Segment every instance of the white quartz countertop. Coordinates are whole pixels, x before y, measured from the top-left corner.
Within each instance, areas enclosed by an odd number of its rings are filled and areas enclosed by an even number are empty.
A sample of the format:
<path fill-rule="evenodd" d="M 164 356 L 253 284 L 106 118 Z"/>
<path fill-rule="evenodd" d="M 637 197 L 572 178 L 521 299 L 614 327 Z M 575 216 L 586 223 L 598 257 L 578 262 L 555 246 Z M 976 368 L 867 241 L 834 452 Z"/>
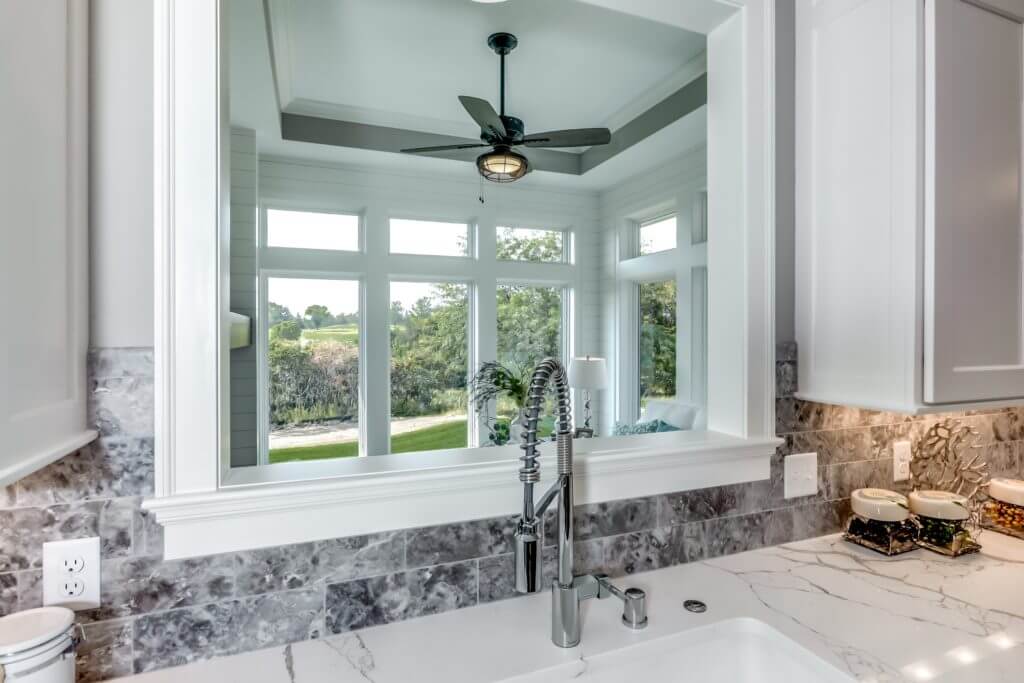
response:
<path fill-rule="evenodd" d="M 616 581 L 620 585 L 634 585 L 648 591 L 650 627 L 634 633 L 620 625 L 621 604 L 613 599 L 585 603 L 582 645 L 565 651 L 550 644 L 550 597 L 546 594 L 509 600 L 317 640 L 207 661 L 130 677 L 132 683 L 223 683 L 237 681 L 251 683 L 407 683 L 411 682 L 486 683 L 550 668 L 571 680 L 594 655 L 736 617 L 751 617 L 765 622 L 856 679 L 876 683 L 887 681 L 1024 681 L 1024 543 L 989 531 L 982 534 L 983 554 L 951 559 L 921 549 L 892 559 L 829 536 L 641 574 Z M 683 609 L 683 601 L 693 598 L 707 602 L 708 612 L 696 615 Z"/>

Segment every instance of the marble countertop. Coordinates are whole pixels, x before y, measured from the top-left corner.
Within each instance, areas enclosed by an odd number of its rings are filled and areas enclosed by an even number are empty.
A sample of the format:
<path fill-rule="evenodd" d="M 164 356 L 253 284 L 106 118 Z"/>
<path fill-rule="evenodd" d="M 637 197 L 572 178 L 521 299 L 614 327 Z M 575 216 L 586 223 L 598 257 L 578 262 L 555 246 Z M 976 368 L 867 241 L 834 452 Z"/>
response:
<path fill-rule="evenodd" d="M 618 585 L 635 585 L 648 591 L 650 627 L 633 633 L 620 625 L 620 604 L 612 599 L 585 603 L 583 641 L 579 647 L 561 651 L 549 643 L 550 597 L 545 594 L 509 600 L 317 640 L 190 664 L 122 679 L 136 683 L 221 683 L 244 680 L 248 683 L 407 683 L 414 680 L 471 683 L 495 681 L 553 667 L 579 673 L 589 656 L 739 616 L 758 618 L 857 679 L 865 682 L 941 680 L 945 682 L 1018 681 L 1024 679 L 1024 542 L 989 532 L 982 533 L 983 554 L 951 559 L 921 549 L 892 559 L 829 536 L 651 572 L 616 581 Z M 705 614 L 688 613 L 681 605 L 692 597 L 708 603 Z"/>

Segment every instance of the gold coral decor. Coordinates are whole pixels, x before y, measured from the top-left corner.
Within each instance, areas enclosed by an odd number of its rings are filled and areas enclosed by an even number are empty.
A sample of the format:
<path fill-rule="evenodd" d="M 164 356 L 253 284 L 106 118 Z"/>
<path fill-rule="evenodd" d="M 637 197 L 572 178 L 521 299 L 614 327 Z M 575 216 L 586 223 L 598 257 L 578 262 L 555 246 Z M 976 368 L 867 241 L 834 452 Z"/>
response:
<path fill-rule="evenodd" d="M 982 447 L 978 442 L 980 437 L 977 431 L 968 425 L 946 418 L 930 427 L 913 446 L 911 469 L 915 488 L 947 491 L 964 496 L 971 502 L 971 522 L 977 522 L 979 511 L 985 495 L 983 490 L 989 479 L 988 464 L 983 458 Z"/>

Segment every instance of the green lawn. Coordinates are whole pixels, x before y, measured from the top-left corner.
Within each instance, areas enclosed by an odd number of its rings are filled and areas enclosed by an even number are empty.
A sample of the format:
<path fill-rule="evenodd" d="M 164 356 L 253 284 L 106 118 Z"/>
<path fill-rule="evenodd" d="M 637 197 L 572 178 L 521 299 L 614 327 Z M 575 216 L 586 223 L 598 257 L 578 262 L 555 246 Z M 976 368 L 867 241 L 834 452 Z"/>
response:
<path fill-rule="evenodd" d="M 302 338 L 309 340 L 328 340 L 341 342 L 356 345 L 358 344 L 358 324 L 351 324 L 330 326 L 318 329 L 302 329 Z"/>
<path fill-rule="evenodd" d="M 394 436 L 391 441 L 392 445 L 392 453 L 397 453 L 466 447 L 467 441 L 466 420 L 458 420 Z M 358 456 L 358 445 L 355 441 L 346 443 L 275 449 L 270 451 L 270 462 L 274 463 L 348 457 Z"/>

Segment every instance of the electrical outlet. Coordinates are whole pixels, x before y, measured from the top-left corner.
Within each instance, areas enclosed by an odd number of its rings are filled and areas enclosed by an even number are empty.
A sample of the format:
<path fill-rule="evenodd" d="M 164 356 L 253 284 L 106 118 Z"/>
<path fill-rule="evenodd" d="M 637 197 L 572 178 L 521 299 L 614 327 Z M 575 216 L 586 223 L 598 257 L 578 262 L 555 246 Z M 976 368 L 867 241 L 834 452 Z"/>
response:
<path fill-rule="evenodd" d="M 818 494 L 818 481 L 817 452 L 808 453 L 788 455 L 784 459 L 784 499 L 793 498 Z"/>
<path fill-rule="evenodd" d="M 101 576 L 100 553 L 100 539 L 96 537 L 43 543 L 43 605 L 59 605 L 74 610 L 94 609 L 100 607 L 100 582 Z"/>
<path fill-rule="evenodd" d="M 893 469 L 894 475 L 893 479 L 897 482 L 910 480 L 911 476 L 911 469 L 912 453 L 910 441 L 898 441 L 893 443 Z"/>

